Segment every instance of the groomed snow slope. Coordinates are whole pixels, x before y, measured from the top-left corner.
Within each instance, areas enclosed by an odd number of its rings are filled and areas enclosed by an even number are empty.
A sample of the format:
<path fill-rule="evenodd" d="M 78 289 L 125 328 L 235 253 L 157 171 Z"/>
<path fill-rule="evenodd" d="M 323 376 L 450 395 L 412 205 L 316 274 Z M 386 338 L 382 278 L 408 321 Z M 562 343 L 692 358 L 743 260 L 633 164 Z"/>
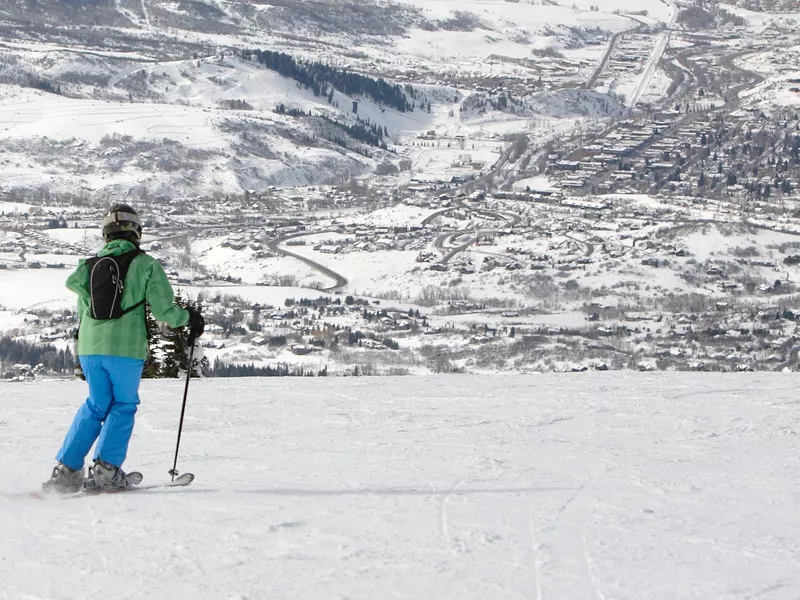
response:
<path fill-rule="evenodd" d="M 640 600 L 790 598 L 800 597 L 800 517 L 798 511 L 800 405 L 795 374 L 584 374 L 575 375 L 403 378 L 212 380 L 193 382 L 179 468 L 198 474 L 192 488 L 48 501 L 0 498 L 0 598 L 354 598 Z M 0 488 L 5 494 L 35 489 L 47 473 L 62 434 L 85 391 L 81 382 L 0 384 Z M 172 461 L 182 385 L 176 382 L 147 382 L 129 460 L 153 481 L 163 480 Z"/>

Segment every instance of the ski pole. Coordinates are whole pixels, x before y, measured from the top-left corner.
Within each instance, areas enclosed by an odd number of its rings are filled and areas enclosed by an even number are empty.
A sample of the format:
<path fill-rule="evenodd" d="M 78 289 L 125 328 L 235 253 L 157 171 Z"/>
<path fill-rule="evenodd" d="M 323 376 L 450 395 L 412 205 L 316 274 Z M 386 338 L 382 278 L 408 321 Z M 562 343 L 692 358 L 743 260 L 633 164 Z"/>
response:
<path fill-rule="evenodd" d="M 175 454 L 173 467 L 169 472 L 173 482 L 178 473 L 176 468 L 184 419 L 188 393 L 189 383 L 193 367 L 194 337 L 191 335 L 189 340 L 190 348 L 189 359 L 184 390 L 182 407 L 180 417 Z"/>

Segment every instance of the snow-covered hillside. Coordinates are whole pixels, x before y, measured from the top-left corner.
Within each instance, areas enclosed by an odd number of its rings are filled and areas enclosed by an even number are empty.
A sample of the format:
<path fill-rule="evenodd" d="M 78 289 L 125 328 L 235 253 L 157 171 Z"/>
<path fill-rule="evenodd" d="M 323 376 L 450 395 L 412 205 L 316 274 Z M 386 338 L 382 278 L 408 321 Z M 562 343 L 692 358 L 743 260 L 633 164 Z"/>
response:
<path fill-rule="evenodd" d="M 201 101 L 193 96 L 179 102 L 178 95 L 191 95 L 184 87 L 178 90 L 175 97 L 152 103 L 134 103 L 68 98 L 25 88 L 0 87 L 0 161 L 4 166 L 6 189 L 45 186 L 54 191 L 95 193 L 99 190 L 129 195 L 140 189 L 158 195 L 232 193 L 253 188 L 263 189 L 270 185 L 298 185 L 336 181 L 342 173 L 363 174 L 375 163 L 370 159 L 330 143 L 319 132 L 319 120 L 301 121 L 271 113 L 278 102 L 263 107 L 269 114 L 223 109 L 217 104 L 227 96 L 222 91 Z M 287 88 L 296 89 L 294 83 L 275 75 L 282 82 L 260 81 L 261 88 L 287 103 Z M 201 84 L 194 94 L 203 95 L 205 91 Z M 240 95 L 237 100 L 251 100 L 250 96 Z"/>
<path fill-rule="evenodd" d="M 760 597 L 783 600 L 800 597 L 800 520 L 795 506 L 798 482 L 798 407 L 794 375 L 618 374 L 403 378 L 205 380 L 192 382 L 179 467 L 198 476 L 191 488 L 47 501 L 13 496 L 36 488 L 47 476 L 63 432 L 86 390 L 80 381 L 0 385 L 0 598 L 290 598 L 341 599 L 406 598 L 628 600 L 740 599 Z M 146 383 L 129 462 L 152 482 L 165 480 L 172 461 L 182 386 L 177 382 Z"/>
<path fill-rule="evenodd" d="M 238 3 L 218 0 L 183 2 L 100 0 L 78 11 L 69 3 L 36 0 L 0 7 L 0 69 L 0 162 L 6 175 L 0 191 L 38 189 L 95 197 L 156 195 L 213 196 L 284 186 L 339 183 L 374 172 L 379 165 L 419 159 L 414 140 L 429 131 L 476 141 L 472 146 L 485 147 L 486 139 L 525 132 L 535 139 L 574 127 L 583 116 L 619 116 L 621 107 L 606 94 L 562 92 L 583 86 L 607 51 L 611 36 L 645 23 L 668 23 L 671 6 L 662 0 L 577 2 L 570 9 L 549 2 L 515 3 L 502 1 L 313 3 L 313 9 L 298 1 Z M 330 94 L 317 96 L 297 82 L 235 55 L 253 49 L 273 50 L 338 69 L 415 88 L 406 90 L 412 111 L 401 113 L 369 96 L 331 87 Z M 379 129 L 390 152 L 349 139 L 337 125 L 354 125 L 357 119 Z M 519 110 L 497 109 L 496 94 L 513 99 Z M 476 90 L 493 105 L 475 112 Z M 441 161 L 454 162 L 445 151 Z"/>
<path fill-rule="evenodd" d="M 14 85 L 0 86 L 0 162 L 4 167 L 4 190 L 44 187 L 54 191 L 132 195 L 146 192 L 163 195 L 203 195 L 240 193 L 249 189 L 339 182 L 371 172 L 382 160 L 395 164 L 404 154 L 417 155 L 413 148 L 402 149 L 423 133 L 434 129 L 443 134 L 480 137 L 487 131 L 519 132 L 532 117 L 546 118 L 550 129 L 589 116 L 605 118 L 619 113 L 619 108 L 610 97 L 589 92 L 537 92 L 513 115 L 475 107 L 484 95 L 468 98 L 453 88 L 419 87 L 420 97 L 439 102 L 435 110 L 402 112 L 378 104 L 369 98 L 352 97 L 333 90 L 329 98 L 316 96 L 295 81 L 243 59 L 219 56 L 205 59 L 146 64 L 111 61 L 104 66 L 114 73 L 104 86 L 73 85 L 69 97 Z M 335 141 L 341 135 L 331 122 L 353 125 L 357 118 L 378 127 L 402 154 L 389 154 L 371 146 L 351 142 L 346 149 Z M 452 153 L 440 153 L 448 166 L 459 153 L 454 147 Z M 358 102 L 358 114 L 351 113 L 354 100 Z M 66 56 L 55 51 L 58 63 Z M 493 148 L 502 145 L 500 140 L 490 143 Z M 275 112 L 279 105 L 287 114 Z M 288 111 L 303 111 L 301 117 Z"/>

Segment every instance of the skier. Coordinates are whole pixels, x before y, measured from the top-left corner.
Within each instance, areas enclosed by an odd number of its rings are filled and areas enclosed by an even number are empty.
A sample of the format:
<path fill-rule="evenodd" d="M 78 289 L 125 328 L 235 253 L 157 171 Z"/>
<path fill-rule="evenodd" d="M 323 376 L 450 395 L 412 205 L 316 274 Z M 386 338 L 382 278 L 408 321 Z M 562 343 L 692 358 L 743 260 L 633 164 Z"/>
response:
<path fill-rule="evenodd" d="M 50 478 L 42 487 L 45 492 L 70 493 L 80 491 L 83 487 L 101 490 L 111 490 L 129 487 L 129 483 L 121 467 L 125 459 L 139 402 L 138 389 L 148 349 L 144 304 L 149 305 L 154 317 L 172 327 L 189 326 L 191 339 L 203 335 L 204 319 L 195 308 L 184 309 L 175 303 L 173 290 L 160 263 L 139 249 L 142 229 L 137 212 L 126 204 L 115 204 L 103 217 L 101 223 L 105 244 L 95 257 L 82 260 L 67 280 L 66 287 L 77 294 L 79 317 L 78 352 L 81 368 L 89 387 L 89 397 L 79 409 L 56 457 L 57 463 Z M 84 481 L 84 461 L 95 440 L 94 464 L 88 467 L 88 475 Z"/>

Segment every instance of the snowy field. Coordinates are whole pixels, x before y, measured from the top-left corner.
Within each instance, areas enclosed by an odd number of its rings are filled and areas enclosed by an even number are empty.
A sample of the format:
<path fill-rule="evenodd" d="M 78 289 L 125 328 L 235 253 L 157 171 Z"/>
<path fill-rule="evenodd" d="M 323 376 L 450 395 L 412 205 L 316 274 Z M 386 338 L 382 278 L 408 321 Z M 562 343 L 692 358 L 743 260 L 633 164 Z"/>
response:
<path fill-rule="evenodd" d="M 64 269 L 38 269 L 0 270 L 0 307 L 16 310 L 32 310 L 38 308 L 54 310 L 74 309 L 76 302 L 76 295 L 65 287 L 66 280 L 73 268 Z M 62 257 L 62 260 L 71 259 L 72 267 L 75 263 L 74 257 Z"/>
<path fill-rule="evenodd" d="M 800 515 L 797 510 L 800 479 L 800 407 L 795 374 L 591 374 L 475 377 L 206 380 L 192 384 L 179 469 L 198 475 L 192 488 L 46 501 L 8 497 L 35 488 L 47 477 L 62 434 L 86 391 L 80 381 L 0 385 L 0 598 L 302 598 L 547 599 L 558 600 L 797 599 L 800 595 Z M 165 480 L 172 461 L 182 384 L 147 381 L 129 460 L 152 481 Z"/>

